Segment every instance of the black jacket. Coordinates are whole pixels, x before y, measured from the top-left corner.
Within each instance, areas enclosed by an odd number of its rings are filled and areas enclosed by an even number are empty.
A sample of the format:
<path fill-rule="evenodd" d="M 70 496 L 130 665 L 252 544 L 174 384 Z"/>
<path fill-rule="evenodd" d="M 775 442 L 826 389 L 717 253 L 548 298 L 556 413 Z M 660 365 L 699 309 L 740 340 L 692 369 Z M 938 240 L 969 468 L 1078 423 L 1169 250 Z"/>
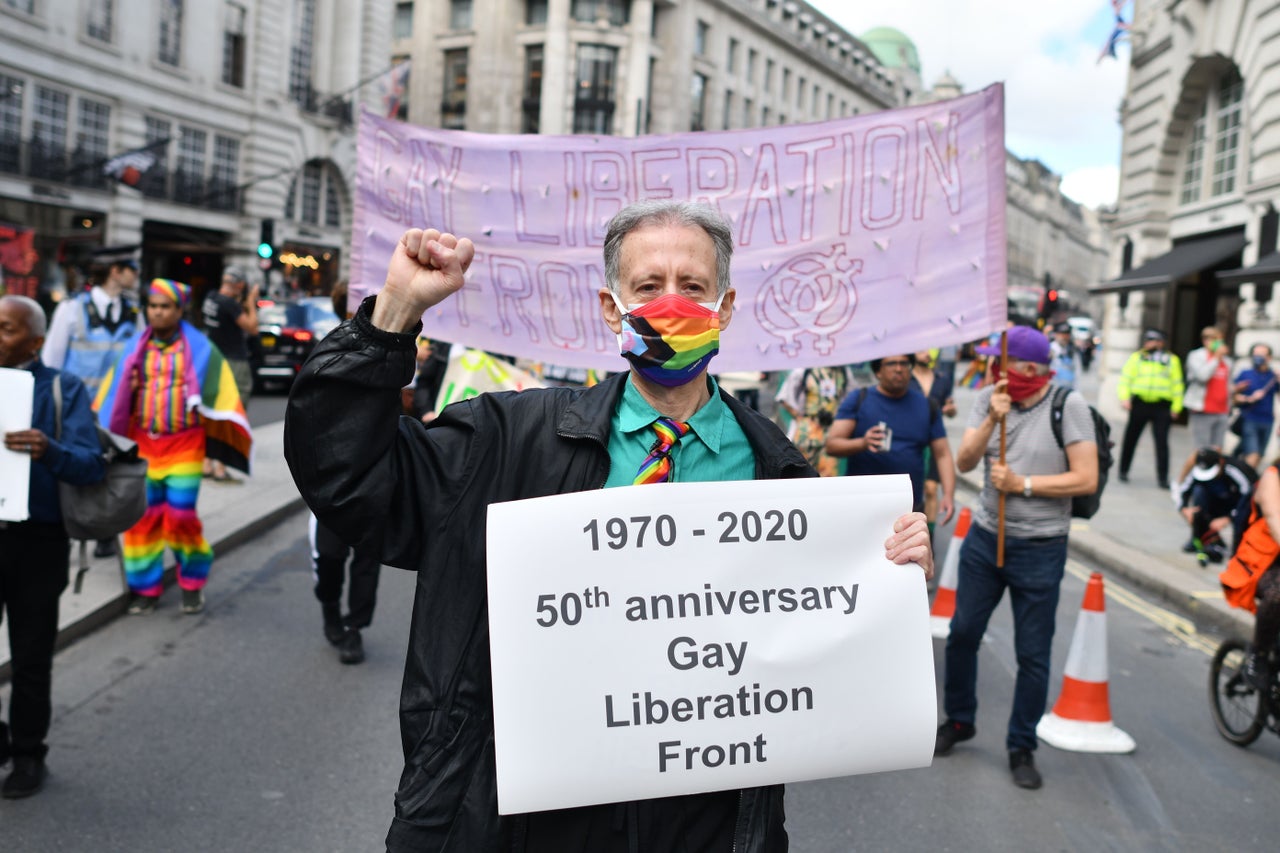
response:
<path fill-rule="evenodd" d="M 319 343 L 293 386 L 286 415 L 285 451 L 295 482 L 317 518 L 351 544 L 366 542 L 378 548 L 384 564 L 418 571 L 413 621 L 400 703 L 401 732 L 405 761 L 386 847 L 393 851 L 502 851 L 518 849 L 523 821 L 497 815 L 490 665 L 487 624 L 485 523 L 489 503 L 602 488 L 609 469 L 606 436 L 626 376 L 622 373 L 591 389 L 560 388 L 482 395 L 448 407 L 430 426 L 399 416 L 400 390 L 414 373 L 415 333 L 392 334 L 371 326 L 371 299 L 348 321 Z M 745 853 L 786 850 L 781 785 L 742 792 L 734 848 Z M 756 452 L 757 478 L 813 476 L 812 469 L 771 422 L 722 393 Z"/>

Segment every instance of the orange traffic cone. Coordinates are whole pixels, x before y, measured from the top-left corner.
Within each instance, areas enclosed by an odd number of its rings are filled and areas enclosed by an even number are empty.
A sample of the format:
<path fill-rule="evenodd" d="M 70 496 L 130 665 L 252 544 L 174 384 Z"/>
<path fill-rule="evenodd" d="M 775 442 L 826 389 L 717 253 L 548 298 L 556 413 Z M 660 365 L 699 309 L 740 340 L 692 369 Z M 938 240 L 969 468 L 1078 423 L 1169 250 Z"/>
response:
<path fill-rule="evenodd" d="M 960 550 L 971 523 L 971 509 L 961 508 L 944 561 L 930 614 L 931 633 L 934 638 L 945 638 L 949 636 L 950 622 L 955 610 L 955 599 L 958 580 L 958 567 Z"/>
<path fill-rule="evenodd" d="M 1126 753 L 1134 751 L 1136 744 L 1132 738 L 1113 724 L 1109 707 L 1106 621 L 1103 576 L 1096 572 L 1090 576 L 1066 663 L 1062 690 L 1053 711 L 1042 718 L 1036 728 L 1039 739 L 1060 749 L 1081 752 L 1108 753 Z"/>

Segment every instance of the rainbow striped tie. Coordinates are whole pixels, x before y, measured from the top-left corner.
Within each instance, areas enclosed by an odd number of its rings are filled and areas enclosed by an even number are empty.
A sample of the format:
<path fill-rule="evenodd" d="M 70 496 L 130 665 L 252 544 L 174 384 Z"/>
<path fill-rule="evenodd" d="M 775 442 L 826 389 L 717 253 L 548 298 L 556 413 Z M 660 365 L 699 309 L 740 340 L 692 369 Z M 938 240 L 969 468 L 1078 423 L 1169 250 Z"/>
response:
<path fill-rule="evenodd" d="M 641 465 L 632 483 L 638 485 L 665 482 L 670 479 L 673 468 L 673 464 L 670 454 L 672 447 L 691 430 L 689 424 L 666 418 L 659 418 L 651 425 L 657 436 L 648 455 Z"/>

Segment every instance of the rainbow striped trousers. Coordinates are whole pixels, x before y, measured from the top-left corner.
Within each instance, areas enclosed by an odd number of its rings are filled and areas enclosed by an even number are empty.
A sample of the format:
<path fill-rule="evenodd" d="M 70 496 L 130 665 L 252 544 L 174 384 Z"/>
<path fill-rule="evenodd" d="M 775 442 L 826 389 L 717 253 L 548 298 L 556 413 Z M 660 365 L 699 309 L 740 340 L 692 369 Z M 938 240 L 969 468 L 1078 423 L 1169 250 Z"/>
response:
<path fill-rule="evenodd" d="M 138 442 L 140 454 L 149 464 L 147 475 L 147 510 L 138 523 L 123 534 L 125 573 L 129 591 L 143 595 L 157 597 L 161 594 L 165 548 L 170 548 L 175 556 L 179 586 L 183 589 L 196 590 L 205 585 L 214 554 L 203 534 L 202 525 L 195 511 L 205 454 L 205 433 L 201 427 L 166 435 L 154 435 L 134 429 L 129 436 Z"/>

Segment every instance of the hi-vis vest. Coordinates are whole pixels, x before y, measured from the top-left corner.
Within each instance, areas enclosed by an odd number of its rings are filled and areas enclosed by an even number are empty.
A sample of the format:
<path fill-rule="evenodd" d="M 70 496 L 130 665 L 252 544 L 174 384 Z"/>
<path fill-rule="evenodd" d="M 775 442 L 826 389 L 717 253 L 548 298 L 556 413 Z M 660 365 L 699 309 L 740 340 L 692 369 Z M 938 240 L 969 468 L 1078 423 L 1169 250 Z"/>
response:
<path fill-rule="evenodd" d="M 1147 402 L 1170 402 L 1174 414 L 1181 410 L 1184 391 L 1184 383 L 1180 359 L 1174 354 L 1163 350 L 1153 353 L 1139 351 L 1131 354 L 1122 371 L 1117 394 L 1122 401 L 1131 397 Z"/>
<path fill-rule="evenodd" d="M 81 308 L 71 331 L 65 363 L 61 368 L 83 380 L 92 401 L 95 397 L 103 378 L 119 359 L 127 342 L 136 332 L 138 315 L 137 308 L 122 298 L 121 317 L 113 324 L 102 318 L 88 293 L 76 296 Z"/>

